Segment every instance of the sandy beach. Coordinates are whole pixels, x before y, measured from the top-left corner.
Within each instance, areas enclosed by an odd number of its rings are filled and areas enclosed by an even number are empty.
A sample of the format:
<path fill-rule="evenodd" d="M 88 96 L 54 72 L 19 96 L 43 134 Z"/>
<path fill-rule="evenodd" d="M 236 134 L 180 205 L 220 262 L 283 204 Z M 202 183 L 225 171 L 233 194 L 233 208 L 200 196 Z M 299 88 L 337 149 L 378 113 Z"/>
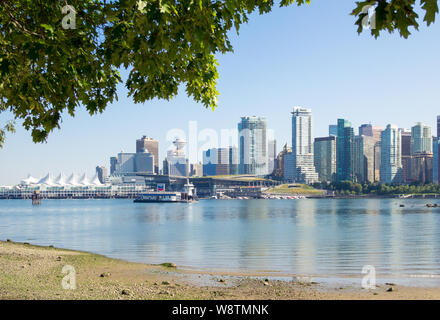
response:
<path fill-rule="evenodd" d="M 129 299 L 275 299 L 322 299 L 326 300 L 347 299 L 440 299 L 440 288 L 405 287 L 393 284 L 379 286 L 373 291 L 350 286 L 332 288 L 327 285 L 313 282 L 271 280 L 260 278 L 256 279 L 243 274 L 237 275 L 202 272 L 189 272 L 172 265 L 162 266 L 133 263 L 112 259 L 99 255 L 50 247 L 44 247 L 11 242 L 0 242 L 0 299 L 104 299 L 108 300 Z M 66 265 L 73 267 L 76 273 L 75 284 L 77 289 L 63 289 L 62 282 L 66 275 L 61 272 Z"/>

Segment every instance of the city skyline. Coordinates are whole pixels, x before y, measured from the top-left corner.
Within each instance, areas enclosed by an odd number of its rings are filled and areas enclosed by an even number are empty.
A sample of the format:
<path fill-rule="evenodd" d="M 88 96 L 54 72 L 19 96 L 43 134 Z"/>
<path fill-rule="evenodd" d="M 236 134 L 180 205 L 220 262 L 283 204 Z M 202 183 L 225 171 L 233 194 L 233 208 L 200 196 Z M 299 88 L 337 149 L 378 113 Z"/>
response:
<path fill-rule="evenodd" d="M 269 128 L 275 129 L 275 138 L 278 142 L 278 153 L 285 142 L 290 141 L 290 121 L 284 120 L 294 104 L 302 105 L 313 109 L 315 121 L 315 137 L 328 136 L 328 122 L 334 123 L 337 118 L 349 119 L 355 128 L 367 122 L 384 127 L 389 123 L 396 123 L 401 127 L 410 129 L 418 119 L 434 129 L 440 97 L 436 85 L 439 62 L 436 56 L 440 44 L 431 40 L 440 34 L 440 27 L 436 24 L 428 28 L 422 27 L 407 40 L 401 38 L 396 34 L 385 34 L 377 41 L 367 34 L 358 35 L 353 25 L 354 19 L 346 13 L 351 11 L 353 3 L 348 0 L 335 3 L 315 3 L 303 8 L 274 9 L 270 16 L 253 15 L 249 24 L 242 26 L 239 36 L 232 36 L 235 53 L 218 57 L 220 77 L 218 88 L 220 95 L 220 107 L 213 112 L 190 100 L 182 90 L 173 101 L 153 101 L 140 105 L 134 105 L 131 99 L 125 97 L 126 91 L 122 85 L 118 89 L 119 101 L 113 104 L 101 115 L 90 117 L 86 111 L 79 109 L 75 118 L 64 115 L 62 128 L 50 134 L 47 144 L 33 144 L 29 133 L 19 127 L 17 133 L 8 135 L 5 146 L 0 152 L 0 184 L 14 184 L 29 173 L 41 176 L 49 171 L 60 172 L 87 172 L 91 177 L 97 165 L 108 165 L 108 158 L 121 151 L 134 152 L 132 139 L 147 135 L 160 141 L 159 157 L 163 159 L 171 142 L 166 139 L 167 128 L 179 128 L 188 131 L 188 121 L 198 120 L 200 130 L 210 127 L 218 131 L 222 128 L 234 129 L 236 120 L 245 115 L 261 115 L 267 118 Z M 122 76 L 127 77 L 127 71 L 121 70 Z"/>
<path fill-rule="evenodd" d="M 389 124 L 379 132 L 385 133 L 391 127 L 397 132 L 399 133 L 399 142 L 405 150 L 405 144 L 402 140 L 405 134 L 408 136 L 407 151 L 403 150 L 399 145 L 400 152 L 399 167 L 402 171 L 398 174 L 402 175 L 405 166 L 402 162 L 403 158 L 407 153 L 413 155 L 423 152 L 427 152 L 432 154 L 433 142 L 436 137 L 432 134 L 436 134 L 440 127 L 440 122 L 436 122 L 436 127 L 431 127 L 420 121 L 416 121 L 410 129 L 400 127 L 399 125 Z M 94 176 L 99 173 L 97 172 L 98 168 L 112 173 L 113 158 L 118 162 L 117 168 L 121 168 L 121 163 L 136 168 L 137 164 L 140 161 L 136 158 L 144 155 L 148 150 L 144 147 L 145 143 L 139 143 L 144 140 L 155 142 L 155 147 L 160 146 L 160 142 L 152 137 L 148 137 L 144 135 L 139 139 L 134 139 L 136 153 L 132 152 L 124 152 L 118 153 L 116 157 L 112 155 L 104 166 L 98 165 L 94 167 L 96 171 L 89 175 Z M 337 119 L 341 130 L 344 128 L 348 129 L 351 133 L 350 148 L 359 148 L 357 140 L 364 137 L 372 138 L 378 134 L 377 132 L 381 128 L 373 124 L 362 124 L 356 128 L 348 119 Z M 305 150 L 306 155 L 311 150 L 312 162 L 317 160 L 313 155 L 314 151 L 313 151 L 316 140 L 322 141 L 333 137 L 330 133 L 322 137 L 318 137 L 313 134 L 312 123 L 310 119 L 306 121 L 304 129 L 299 129 L 302 131 L 307 127 L 308 132 L 305 136 Z M 291 122 L 292 126 L 291 141 L 293 144 L 295 136 L 294 132 L 295 122 L 295 116 L 310 118 L 312 117 L 312 110 L 309 108 L 304 108 L 300 106 L 295 106 L 293 109 Z M 200 161 L 193 163 L 188 162 L 186 151 L 187 143 L 184 139 L 179 152 L 183 152 L 180 156 L 188 166 L 184 171 L 189 173 L 190 169 L 189 165 L 205 164 L 205 152 L 210 150 L 225 149 L 225 148 L 210 148 L 202 150 L 203 157 Z M 351 150 L 348 152 L 352 154 L 351 165 L 353 167 L 348 168 L 352 177 L 351 179 L 347 179 L 347 173 L 343 174 L 345 178 L 338 177 L 336 180 L 358 180 L 356 168 L 356 156 L 354 152 Z M 36 177 L 43 180 L 48 174 L 57 175 L 56 172 L 67 173 L 60 170 L 55 169 L 46 172 L 40 176 L 29 173 L 18 180 L 23 180 L 29 176 Z M 226 149 L 234 148 L 237 149 L 237 161 L 230 163 L 239 166 L 240 161 L 238 156 L 240 151 L 240 144 L 239 140 L 241 135 L 238 130 L 237 145 L 227 146 Z M 241 117 L 240 127 L 242 122 L 252 120 L 257 122 L 263 119 L 265 127 L 267 124 L 265 117 L 250 116 L 252 117 Z M 169 150 L 164 158 L 159 157 L 159 163 L 169 158 L 170 154 L 173 154 L 177 151 Z M 125 169 L 120 172 L 116 172 L 114 173 L 133 172 L 146 172 L 145 170 Z M 419 150 L 413 146 L 421 144 L 421 143 L 426 145 L 424 149 Z M 422 134 L 420 138 L 422 142 L 414 141 L 414 135 L 417 137 Z M 149 165 L 154 171 L 153 159 Z M 336 161 L 342 168 L 345 164 L 341 162 Z M 173 140 L 173 145 L 176 145 L 176 141 L 181 140 L 178 137 L 177 140 Z M 269 157 L 267 157 L 265 165 L 268 165 Z M 241 172 L 238 170 L 237 174 L 246 174 L 245 172 Z M 164 166 L 160 167 L 160 172 L 163 172 Z M 330 122 L 327 127 L 334 126 Z M 374 142 L 369 144 L 374 148 Z M 77 174 L 77 172 L 72 171 L 72 175 Z M 289 142 L 286 142 L 281 145 L 287 144 L 289 147 Z M 426 146 L 427 138 L 430 142 Z M 277 150 L 276 155 L 281 151 L 282 150 Z M 335 136 L 335 148 L 337 138 Z M 337 169 L 334 174 L 337 177 Z M 440 117 L 440 116 L 436 116 L 437 121 Z M 311 140 L 312 146 L 308 145 Z M 125 157 L 126 159 L 121 160 L 121 157 Z M 81 173 L 86 172 L 86 171 L 82 169 Z M 316 163 L 312 164 L 312 166 L 316 166 Z M 295 166 L 293 161 L 291 165 Z M 370 178 L 368 181 L 373 182 Z M 268 141 L 266 141 L 266 145 L 268 145 Z M 131 164 L 127 164 L 129 160 Z M 425 136 L 422 135 L 424 131 Z M 403 176 L 398 178 L 402 179 Z M 300 154 L 305 152 L 299 152 Z M 270 174 L 271 172 L 266 173 Z"/>

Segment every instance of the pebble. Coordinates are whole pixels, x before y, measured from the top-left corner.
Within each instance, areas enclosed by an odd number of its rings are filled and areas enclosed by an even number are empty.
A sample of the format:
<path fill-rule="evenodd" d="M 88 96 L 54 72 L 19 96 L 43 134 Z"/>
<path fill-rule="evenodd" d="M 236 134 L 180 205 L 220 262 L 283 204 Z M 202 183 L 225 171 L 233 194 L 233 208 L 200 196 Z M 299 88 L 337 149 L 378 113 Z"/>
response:
<path fill-rule="evenodd" d="M 130 290 L 126 289 L 122 290 L 121 294 L 124 295 L 130 295 L 131 294 Z"/>

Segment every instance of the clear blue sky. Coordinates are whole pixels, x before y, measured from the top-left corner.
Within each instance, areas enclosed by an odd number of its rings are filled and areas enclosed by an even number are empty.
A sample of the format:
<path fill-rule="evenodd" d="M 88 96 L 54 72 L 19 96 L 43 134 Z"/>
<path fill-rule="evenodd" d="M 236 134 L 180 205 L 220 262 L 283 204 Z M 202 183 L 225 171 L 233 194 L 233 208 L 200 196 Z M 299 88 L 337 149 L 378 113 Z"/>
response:
<path fill-rule="evenodd" d="M 274 129 L 279 149 L 285 143 L 291 141 L 290 112 L 295 105 L 312 108 L 315 121 L 315 136 L 327 136 L 328 125 L 341 117 L 349 119 L 356 128 L 364 122 L 385 126 L 389 122 L 408 129 L 418 120 L 434 127 L 436 115 L 440 114 L 439 70 L 440 32 L 438 23 L 414 33 L 409 40 L 402 39 L 398 34 L 385 34 L 377 40 L 366 33 L 358 37 L 354 24 L 355 18 L 349 15 L 354 6 L 354 0 L 313 0 L 310 6 L 275 9 L 272 13 L 261 16 L 254 14 L 248 24 L 243 26 L 238 37 L 233 33 L 232 40 L 235 52 L 219 57 L 220 80 L 218 86 L 220 107 L 213 112 L 187 98 L 184 89 L 174 101 L 154 101 L 136 105 L 129 100 L 122 85 L 119 91 L 119 101 L 111 106 L 101 115 L 90 117 L 82 109 L 75 118 L 64 116 L 61 130 L 54 131 L 46 144 L 33 144 L 29 133 L 19 127 L 16 134 L 7 136 L 6 146 L 0 152 L 0 185 L 16 184 L 29 173 L 38 177 L 48 172 L 55 173 L 85 172 L 92 175 L 96 165 L 108 165 L 109 157 L 121 151 L 135 152 L 135 139 L 145 134 L 159 139 L 161 159 L 169 146 L 166 137 L 168 130 L 178 128 L 188 131 L 188 121 L 197 120 L 199 130 L 210 128 L 217 130 L 235 128 L 241 116 L 267 116 L 269 128 Z"/>

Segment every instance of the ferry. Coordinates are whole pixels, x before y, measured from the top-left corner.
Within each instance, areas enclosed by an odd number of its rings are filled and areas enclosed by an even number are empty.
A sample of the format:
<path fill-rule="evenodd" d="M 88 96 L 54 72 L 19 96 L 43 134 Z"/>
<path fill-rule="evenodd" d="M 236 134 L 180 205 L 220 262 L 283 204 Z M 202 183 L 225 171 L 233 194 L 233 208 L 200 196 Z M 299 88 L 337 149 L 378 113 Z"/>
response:
<path fill-rule="evenodd" d="M 140 194 L 140 196 L 133 201 L 136 203 L 154 203 L 167 202 L 169 203 L 184 202 L 188 203 L 193 202 L 197 202 L 198 200 L 196 193 L 196 190 L 193 184 L 192 185 L 187 178 L 187 183 L 186 183 L 182 192 L 169 191 L 165 191 L 164 185 L 157 185 L 157 191 L 154 191 Z"/>

